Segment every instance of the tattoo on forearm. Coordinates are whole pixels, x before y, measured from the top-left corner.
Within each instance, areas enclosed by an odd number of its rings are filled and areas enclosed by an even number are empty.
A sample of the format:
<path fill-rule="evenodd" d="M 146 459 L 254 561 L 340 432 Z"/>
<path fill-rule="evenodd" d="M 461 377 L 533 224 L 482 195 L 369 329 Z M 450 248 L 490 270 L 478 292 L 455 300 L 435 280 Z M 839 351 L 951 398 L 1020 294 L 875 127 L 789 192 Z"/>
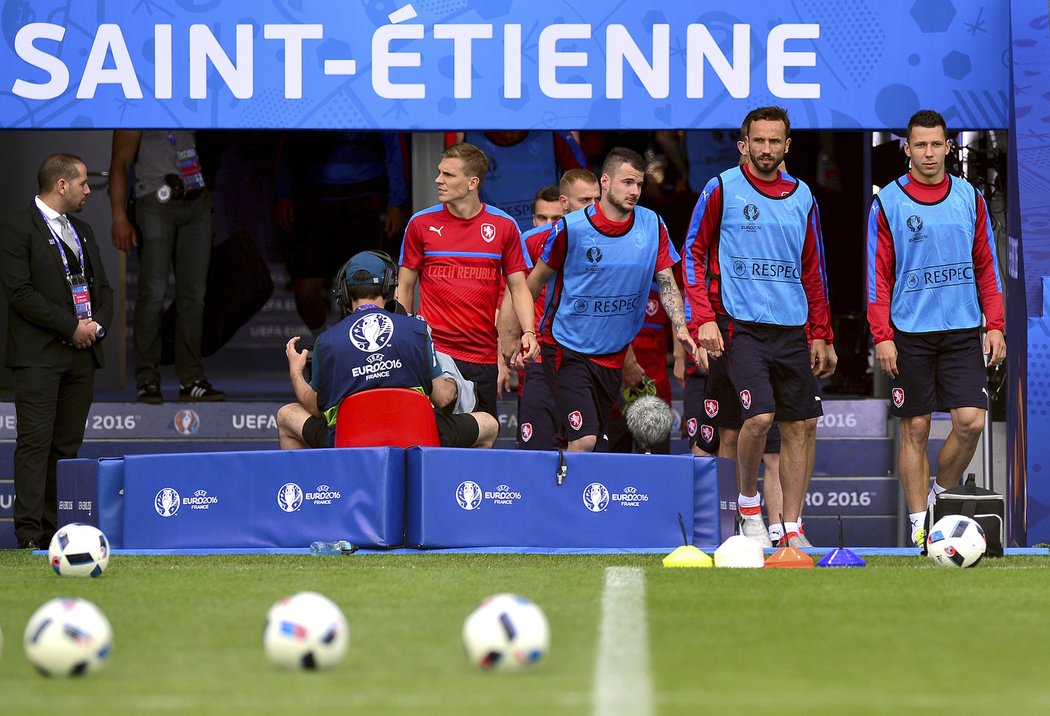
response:
<path fill-rule="evenodd" d="M 665 274 L 661 273 L 656 276 L 661 302 L 673 326 L 677 330 L 685 326 L 684 307 L 680 291 L 672 278 Z"/>

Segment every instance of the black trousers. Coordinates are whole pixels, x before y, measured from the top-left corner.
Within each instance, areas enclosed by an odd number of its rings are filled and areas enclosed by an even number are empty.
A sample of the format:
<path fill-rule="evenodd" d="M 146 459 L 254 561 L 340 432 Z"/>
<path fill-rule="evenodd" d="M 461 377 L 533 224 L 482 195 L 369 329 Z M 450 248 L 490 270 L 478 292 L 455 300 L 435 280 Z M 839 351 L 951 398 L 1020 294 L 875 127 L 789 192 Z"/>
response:
<path fill-rule="evenodd" d="M 82 443 L 87 419 L 92 400 L 96 366 L 92 350 L 70 349 L 63 358 L 62 365 L 51 367 L 25 367 L 13 369 L 17 433 L 14 461 L 14 528 L 19 541 L 31 539 L 46 547 L 57 528 L 57 505 L 56 466 L 58 460 L 75 457 Z"/>

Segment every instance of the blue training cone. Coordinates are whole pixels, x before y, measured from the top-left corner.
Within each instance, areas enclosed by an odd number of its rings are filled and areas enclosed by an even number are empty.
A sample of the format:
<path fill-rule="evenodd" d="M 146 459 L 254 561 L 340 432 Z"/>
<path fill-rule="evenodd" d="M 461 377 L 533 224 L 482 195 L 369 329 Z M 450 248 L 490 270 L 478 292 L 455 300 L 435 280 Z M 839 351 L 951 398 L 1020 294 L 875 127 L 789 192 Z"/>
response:
<path fill-rule="evenodd" d="M 839 536 L 839 547 L 825 555 L 817 564 L 818 567 L 830 568 L 837 567 L 865 567 L 867 562 L 850 550 L 843 547 L 843 531 L 841 515 L 838 516 Z"/>

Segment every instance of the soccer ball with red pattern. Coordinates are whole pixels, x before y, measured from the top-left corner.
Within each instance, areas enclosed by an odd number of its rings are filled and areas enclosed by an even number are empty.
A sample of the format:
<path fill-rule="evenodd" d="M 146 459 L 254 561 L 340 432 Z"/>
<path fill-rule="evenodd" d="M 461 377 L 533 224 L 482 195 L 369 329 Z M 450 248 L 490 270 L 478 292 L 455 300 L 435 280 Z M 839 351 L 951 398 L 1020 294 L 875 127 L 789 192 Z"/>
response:
<path fill-rule="evenodd" d="M 49 545 L 49 560 L 56 574 L 67 577 L 99 577 L 109 564 L 110 548 L 107 537 L 97 528 L 88 524 L 73 523 L 63 527 L 56 532 Z"/>
<path fill-rule="evenodd" d="M 930 529 L 926 542 L 928 556 L 939 566 L 963 568 L 976 566 L 986 551 L 986 540 L 983 529 L 975 520 L 962 515 L 948 515 L 938 520 Z"/>
<path fill-rule="evenodd" d="M 45 603 L 29 618 L 24 635 L 24 647 L 27 660 L 42 674 L 49 676 L 82 676 L 98 670 L 105 664 L 112 648 L 113 638 L 111 626 L 105 615 L 92 602 L 77 598 L 56 598 Z"/>
<path fill-rule="evenodd" d="M 549 648 L 550 640 L 549 626 L 545 614 L 536 604 L 525 598 L 514 594 L 505 593 L 492 596 L 484 600 L 465 620 L 462 633 L 463 644 L 468 660 L 481 669 L 499 671 L 513 671 L 526 669 L 533 666 L 544 657 Z"/>
<path fill-rule="evenodd" d="M 326 597 L 316 592 L 301 592 L 276 602 L 269 611 L 263 637 L 264 649 L 267 656 L 273 663 L 281 667 L 308 670 L 317 670 L 329 668 L 339 663 L 348 649 L 350 636 L 349 626 L 344 614 L 336 604 Z"/>

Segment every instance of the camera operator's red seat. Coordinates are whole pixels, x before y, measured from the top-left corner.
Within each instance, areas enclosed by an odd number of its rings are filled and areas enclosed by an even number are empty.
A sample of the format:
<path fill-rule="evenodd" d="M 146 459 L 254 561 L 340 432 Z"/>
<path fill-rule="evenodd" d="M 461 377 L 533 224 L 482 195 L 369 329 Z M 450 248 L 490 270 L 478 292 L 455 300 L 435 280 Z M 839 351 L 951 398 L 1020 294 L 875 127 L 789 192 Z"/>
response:
<path fill-rule="evenodd" d="M 338 410 L 334 443 L 335 447 L 372 447 L 387 446 L 407 448 L 413 446 L 440 446 L 439 438 L 433 408 L 428 397 L 417 391 L 405 388 L 377 388 L 350 395 L 343 400 Z"/>

